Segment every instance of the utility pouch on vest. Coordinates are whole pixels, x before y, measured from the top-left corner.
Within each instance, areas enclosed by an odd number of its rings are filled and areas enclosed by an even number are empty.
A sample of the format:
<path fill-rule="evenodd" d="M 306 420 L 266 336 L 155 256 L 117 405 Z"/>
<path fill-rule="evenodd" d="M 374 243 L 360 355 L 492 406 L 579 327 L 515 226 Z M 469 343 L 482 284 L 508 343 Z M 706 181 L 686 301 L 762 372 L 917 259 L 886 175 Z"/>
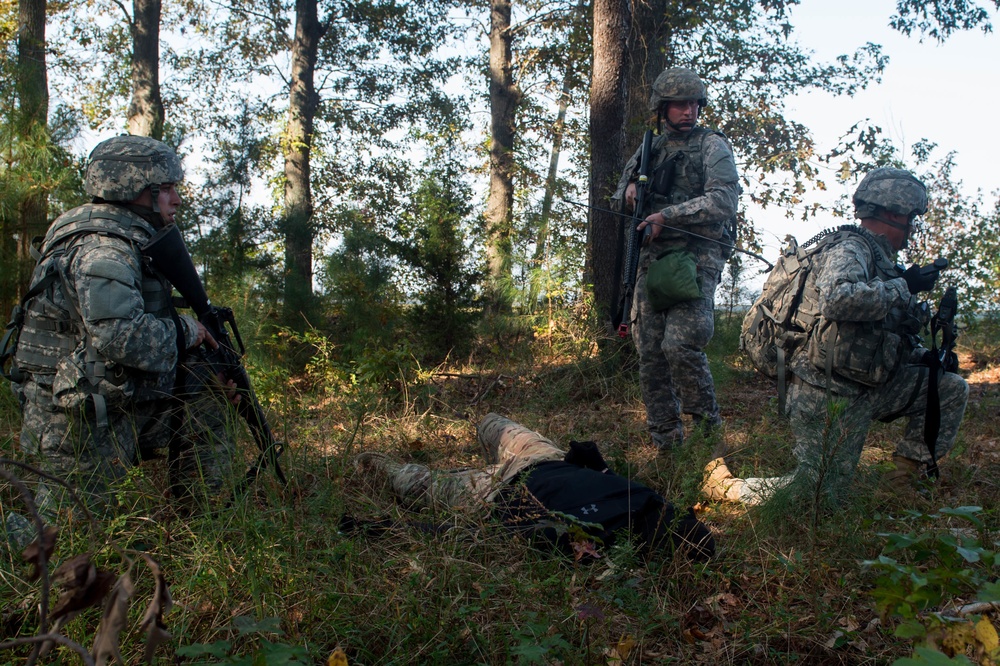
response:
<path fill-rule="evenodd" d="M 808 359 L 818 368 L 824 370 L 828 377 L 834 374 L 867 386 L 879 386 L 885 383 L 899 364 L 902 354 L 902 341 L 899 335 L 873 327 L 872 322 L 838 322 L 823 319 L 813 332 L 807 346 Z"/>
<path fill-rule="evenodd" d="M 681 154 L 679 151 L 673 153 L 654 169 L 651 180 L 651 191 L 662 196 L 669 196 L 672 191 L 675 178 L 675 167 L 676 161 Z"/>
<path fill-rule="evenodd" d="M 53 400 L 58 407 L 68 410 L 77 409 L 89 399 L 93 400 L 98 411 L 103 407 L 119 405 L 133 398 L 135 391 L 135 382 L 121 365 L 105 365 L 93 350 L 92 346 L 85 343 L 80 344 L 72 354 L 65 356 L 58 361 L 52 387 Z"/>
<path fill-rule="evenodd" d="M 670 308 L 679 303 L 700 298 L 702 294 L 697 274 L 697 264 L 693 254 L 683 250 L 672 250 L 661 255 L 649 265 L 646 278 L 647 295 L 654 311 L 662 311 Z"/>

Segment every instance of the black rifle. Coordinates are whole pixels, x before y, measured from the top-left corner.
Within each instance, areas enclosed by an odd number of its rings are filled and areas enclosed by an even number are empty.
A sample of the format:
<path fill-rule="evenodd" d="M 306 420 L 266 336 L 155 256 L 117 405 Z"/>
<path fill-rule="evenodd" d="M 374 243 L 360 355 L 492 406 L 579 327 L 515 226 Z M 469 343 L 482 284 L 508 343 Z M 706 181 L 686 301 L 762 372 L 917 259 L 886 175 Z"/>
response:
<path fill-rule="evenodd" d="M 927 466 L 928 477 L 936 478 L 939 474 L 936 452 L 936 444 L 940 429 L 939 372 L 958 372 L 958 360 L 954 350 L 957 338 L 955 319 L 958 304 L 956 287 L 949 286 L 941 300 L 937 311 L 930 321 L 931 350 L 924 355 L 924 363 L 928 366 L 929 372 L 924 431 L 924 437 L 931 459 Z M 941 345 L 938 347 L 938 333 L 941 333 Z M 935 260 L 935 265 L 941 260 Z"/>
<path fill-rule="evenodd" d="M 627 338 L 630 320 L 630 314 L 637 274 L 639 257 L 641 246 L 645 239 L 652 232 L 652 227 L 647 225 L 642 232 L 635 229 L 645 219 L 645 204 L 646 194 L 649 183 L 649 165 L 653 135 L 652 130 L 647 130 L 644 134 L 640 156 L 640 163 L 633 211 L 625 228 L 626 242 L 622 272 L 622 292 L 612 324 L 621 338 Z"/>
<path fill-rule="evenodd" d="M 160 230 L 141 250 L 153 268 L 167 279 L 180 294 L 218 344 L 217 349 L 210 349 L 205 344 L 204 358 L 213 371 L 234 384 L 240 399 L 236 404 L 237 413 L 247 424 L 260 451 L 255 463 L 248 469 L 244 481 L 236 490 L 237 495 L 246 490 L 264 467 L 269 466 L 282 484 L 288 484 L 277 460 L 285 448 L 283 443 L 276 441 L 241 360 L 246 351 L 231 308 L 214 306 L 210 301 L 198 275 L 178 228 L 172 224 Z"/>

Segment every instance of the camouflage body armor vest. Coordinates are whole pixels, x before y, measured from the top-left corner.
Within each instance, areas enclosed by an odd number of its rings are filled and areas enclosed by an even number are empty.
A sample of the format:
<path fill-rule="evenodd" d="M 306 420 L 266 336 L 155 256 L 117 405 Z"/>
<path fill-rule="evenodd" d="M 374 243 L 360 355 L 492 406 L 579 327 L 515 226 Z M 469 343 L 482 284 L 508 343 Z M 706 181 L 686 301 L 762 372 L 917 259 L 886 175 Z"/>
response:
<path fill-rule="evenodd" d="M 681 203 L 704 195 L 705 182 L 704 175 L 703 144 L 709 135 L 720 136 L 728 145 L 728 140 L 722 132 L 698 126 L 689 132 L 682 134 L 662 134 L 656 137 L 653 144 L 654 160 L 651 170 L 648 210 L 645 214 L 661 211 L 669 206 Z M 736 216 L 724 222 L 706 225 L 684 226 L 687 230 L 717 240 L 735 242 Z M 689 235 L 663 229 L 658 239 L 667 241 L 669 245 L 678 246 L 698 241 Z"/>
<path fill-rule="evenodd" d="M 807 277 L 798 311 L 798 319 L 815 321 L 805 351 L 811 363 L 826 374 L 829 381 L 833 374 L 867 386 L 883 385 L 915 346 L 914 341 L 924 323 L 906 307 L 898 305 L 892 307 L 884 319 L 871 321 L 834 321 L 821 316 L 818 309 L 819 294 L 814 273 Z M 885 256 L 874 237 L 862 227 L 846 227 L 834 233 L 831 242 L 838 242 L 850 235 L 865 239 L 861 245 L 867 249 L 870 258 L 866 265 L 869 280 L 877 278 L 883 282 L 902 277 L 902 270 L 891 260 Z"/>
<path fill-rule="evenodd" d="M 14 358 L 20 384 L 32 378 L 40 392 L 50 392 L 53 405 L 65 409 L 77 408 L 91 399 L 99 422 L 106 422 L 106 405 L 132 400 L 148 400 L 170 394 L 174 377 L 145 372 L 106 360 L 95 348 L 85 328 L 69 285 L 67 270 L 73 253 L 101 243 L 108 235 L 126 241 L 140 254 L 139 247 L 155 234 L 154 228 L 140 216 L 122 207 L 109 204 L 85 204 L 64 214 L 52 224 L 41 245 Z M 160 318 L 177 320 L 172 301 L 170 284 L 142 262 L 141 289 L 145 312 Z"/>

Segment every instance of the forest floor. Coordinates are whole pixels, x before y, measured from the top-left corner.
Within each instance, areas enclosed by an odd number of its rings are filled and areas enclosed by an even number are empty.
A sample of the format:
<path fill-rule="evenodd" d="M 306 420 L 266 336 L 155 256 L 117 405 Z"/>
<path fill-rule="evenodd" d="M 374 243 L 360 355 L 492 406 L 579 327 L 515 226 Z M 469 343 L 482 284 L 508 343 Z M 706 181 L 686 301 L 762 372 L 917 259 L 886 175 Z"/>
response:
<path fill-rule="evenodd" d="M 91 550 L 98 565 L 121 574 L 127 566 L 112 545 L 155 558 L 169 583 L 175 609 L 164 617 L 173 638 L 159 648 L 160 663 L 323 663 L 339 649 L 351 664 L 888 664 L 913 652 L 914 642 L 942 635 L 940 625 L 971 627 L 978 614 L 956 621 L 932 614 L 971 603 L 997 576 L 993 563 L 1000 491 L 1000 362 L 982 349 L 962 348 L 962 364 L 972 392 L 956 450 L 941 464 L 941 478 L 922 495 L 900 498 L 881 483 L 902 424 L 878 424 L 872 430 L 848 501 L 833 510 L 777 500 L 757 509 L 702 501 L 698 491 L 713 443 L 693 438 L 671 458 L 657 457 L 647 441 L 634 357 L 624 345 L 596 354 L 586 335 L 567 329 L 556 339 L 538 336 L 531 359 L 498 354 L 488 363 L 427 369 L 416 382 L 365 392 L 319 361 L 302 378 L 264 377 L 259 389 L 288 448 L 282 460 L 291 483 L 283 488 L 266 472 L 246 500 L 208 515 L 184 517 L 164 495 L 162 462 L 141 465 L 119 491 L 120 512 L 95 530 L 67 515 L 52 562 Z M 713 561 L 701 565 L 669 552 L 645 562 L 627 542 L 585 561 L 533 548 L 481 514 L 411 514 L 393 502 L 386 488 L 354 470 L 353 457 L 364 449 L 441 469 L 484 465 L 474 427 L 489 412 L 500 413 L 566 446 L 570 440 L 596 440 L 613 469 L 648 484 L 679 506 L 693 506 L 715 535 L 720 550 Z M 774 384 L 751 371 L 736 351 L 737 327 L 722 323 L 709 351 L 722 408 L 731 469 L 742 476 L 774 476 L 794 469 L 789 428 L 777 411 Z M 38 583 L 27 580 L 29 567 L 0 543 L 0 637 L 29 636 L 37 632 Z M 148 570 L 138 566 L 133 572 L 136 591 L 121 641 L 126 663 L 138 663 L 144 636 L 137 628 L 155 583 Z M 17 409 L 5 402 L 0 414 L 0 455 L 17 456 Z M 67 624 L 66 633 L 89 646 L 102 613 L 95 607 Z M 380 527 L 347 534 L 339 529 L 342 515 L 379 522 Z M 950 633 L 951 646 L 972 656 L 981 642 Z M 23 661 L 23 649 L 0 654 L 0 663 Z M 10 510 L 14 495 L 0 487 L 0 510 Z M 54 651 L 57 661 L 75 658 L 62 646 Z M 864 564 L 891 554 L 880 568 Z M 166 656 L 180 648 L 179 662 Z"/>

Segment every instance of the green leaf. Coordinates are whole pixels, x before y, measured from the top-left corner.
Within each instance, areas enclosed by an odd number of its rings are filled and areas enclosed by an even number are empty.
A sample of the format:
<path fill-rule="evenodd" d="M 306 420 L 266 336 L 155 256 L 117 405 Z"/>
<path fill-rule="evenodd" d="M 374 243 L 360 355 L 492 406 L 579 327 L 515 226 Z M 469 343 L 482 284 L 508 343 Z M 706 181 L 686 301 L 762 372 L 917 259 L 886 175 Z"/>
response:
<path fill-rule="evenodd" d="M 899 659 L 893 662 L 893 666 L 973 666 L 972 662 L 962 655 L 950 658 L 938 651 L 925 647 L 917 647 L 915 650 L 916 657 Z"/>
<path fill-rule="evenodd" d="M 914 620 L 909 620 L 899 624 L 894 633 L 896 637 L 905 639 L 918 638 L 923 638 L 926 634 L 926 628 L 920 623 Z"/>
<path fill-rule="evenodd" d="M 231 641 L 221 640 L 210 644 L 205 644 L 197 643 L 179 647 L 176 652 L 177 656 L 189 657 L 193 658 L 209 656 L 221 659 L 228 655 L 232 647 Z"/>
<path fill-rule="evenodd" d="M 978 526 L 982 526 L 982 522 L 978 515 L 983 511 L 982 507 L 976 506 L 962 506 L 955 508 L 942 508 L 940 511 L 941 514 L 954 516 L 966 519 Z"/>
<path fill-rule="evenodd" d="M 977 595 L 977 600 L 985 602 L 1000 602 L 1000 581 L 993 581 L 995 582 L 984 583 L 979 589 Z"/>
<path fill-rule="evenodd" d="M 972 563 L 979 562 L 982 549 L 978 548 L 969 548 L 958 546 L 956 550 L 966 561 Z"/>
<path fill-rule="evenodd" d="M 244 635 L 252 633 L 271 633 L 283 636 L 283 632 L 280 627 L 281 622 L 279 618 L 274 617 L 261 619 L 260 621 L 256 621 L 252 618 L 248 616 L 238 616 L 233 619 L 233 623 L 240 635 Z"/>

